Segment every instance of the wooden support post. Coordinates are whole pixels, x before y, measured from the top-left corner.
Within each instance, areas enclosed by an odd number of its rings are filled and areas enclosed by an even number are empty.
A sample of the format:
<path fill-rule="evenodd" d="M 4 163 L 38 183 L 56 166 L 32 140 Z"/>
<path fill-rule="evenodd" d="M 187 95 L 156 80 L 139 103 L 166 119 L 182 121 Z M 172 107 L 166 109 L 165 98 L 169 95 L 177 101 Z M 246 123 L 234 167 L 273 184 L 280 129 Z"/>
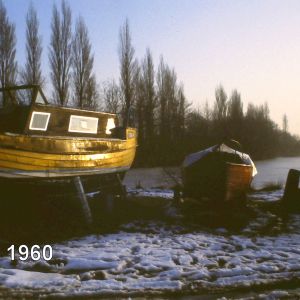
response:
<path fill-rule="evenodd" d="M 290 208 L 300 208 L 300 190 L 299 186 L 300 174 L 300 170 L 290 169 L 288 175 L 286 183 L 285 188 L 283 199 L 283 203 L 289 207 Z"/>
<path fill-rule="evenodd" d="M 122 181 L 119 174 L 113 174 L 110 178 L 109 186 L 102 190 L 103 191 L 105 207 L 105 211 L 109 217 L 113 216 L 111 215 L 116 213 L 116 210 L 122 202 L 126 196 L 126 189 L 124 185 L 123 186 Z M 120 201 L 121 198 L 121 203 Z"/>
<path fill-rule="evenodd" d="M 115 204 L 114 201 L 115 203 L 114 195 L 109 193 L 105 195 L 105 209 L 107 214 L 110 215 L 113 213 L 114 208 Z"/>
<path fill-rule="evenodd" d="M 121 178 L 120 179 L 120 174 L 117 174 L 117 181 L 119 185 L 121 195 L 119 196 L 124 197 L 126 197 L 126 192 L 127 194 L 126 188 L 123 184 Z"/>
<path fill-rule="evenodd" d="M 80 202 L 81 208 L 82 208 L 82 212 L 84 219 L 85 223 L 89 226 L 92 225 L 92 216 L 91 212 L 84 190 L 81 180 L 79 176 L 76 176 L 73 180 L 76 189 L 77 195 L 77 197 Z"/>

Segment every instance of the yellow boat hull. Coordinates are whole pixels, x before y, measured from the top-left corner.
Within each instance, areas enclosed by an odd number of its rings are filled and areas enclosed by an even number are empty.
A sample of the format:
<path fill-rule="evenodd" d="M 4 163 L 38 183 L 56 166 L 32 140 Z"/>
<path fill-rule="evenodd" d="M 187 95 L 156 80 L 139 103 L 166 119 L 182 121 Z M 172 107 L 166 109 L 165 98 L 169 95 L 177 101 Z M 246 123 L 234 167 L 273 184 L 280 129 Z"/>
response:
<path fill-rule="evenodd" d="M 46 178 L 103 174 L 124 172 L 129 169 L 134 159 L 136 148 L 136 130 L 129 127 L 126 131 L 126 139 L 87 138 L 63 137 L 36 136 L 12 134 L 0 134 L 0 177 L 10 178 L 15 177 L 19 178 L 26 177 L 37 177 Z"/>

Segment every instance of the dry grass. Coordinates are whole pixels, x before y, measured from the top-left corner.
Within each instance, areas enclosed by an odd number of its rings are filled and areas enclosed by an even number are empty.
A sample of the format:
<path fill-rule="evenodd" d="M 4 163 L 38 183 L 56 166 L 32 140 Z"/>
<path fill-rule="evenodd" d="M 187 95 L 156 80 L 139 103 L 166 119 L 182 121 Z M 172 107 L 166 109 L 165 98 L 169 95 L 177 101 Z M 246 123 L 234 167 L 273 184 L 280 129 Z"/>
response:
<path fill-rule="evenodd" d="M 265 192 L 269 192 L 281 189 L 283 188 L 283 183 L 281 182 L 268 182 L 264 184 L 263 187 L 258 189 L 252 188 L 251 189 L 252 192 L 258 192 L 260 191 Z"/>

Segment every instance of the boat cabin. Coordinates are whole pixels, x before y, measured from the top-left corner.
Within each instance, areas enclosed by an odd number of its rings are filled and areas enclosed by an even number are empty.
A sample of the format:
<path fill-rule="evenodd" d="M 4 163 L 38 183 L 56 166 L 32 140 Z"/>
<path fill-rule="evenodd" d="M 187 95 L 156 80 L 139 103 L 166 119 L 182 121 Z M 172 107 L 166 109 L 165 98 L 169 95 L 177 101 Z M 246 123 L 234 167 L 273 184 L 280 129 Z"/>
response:
<path fill-rule="evenodd" d="M 117 132 L 114 129 L 118 127 L 118 120 L 115 114 L 66 107 L 50 104 L 47 100 L 41 89 L 38 85 L 24 85 L 20 86 L 10 87 L 0 89 L 0 133 L 6 132 L 19 134 L 49 136 L 64 136 L 106 138 L 114 138 Z"/>

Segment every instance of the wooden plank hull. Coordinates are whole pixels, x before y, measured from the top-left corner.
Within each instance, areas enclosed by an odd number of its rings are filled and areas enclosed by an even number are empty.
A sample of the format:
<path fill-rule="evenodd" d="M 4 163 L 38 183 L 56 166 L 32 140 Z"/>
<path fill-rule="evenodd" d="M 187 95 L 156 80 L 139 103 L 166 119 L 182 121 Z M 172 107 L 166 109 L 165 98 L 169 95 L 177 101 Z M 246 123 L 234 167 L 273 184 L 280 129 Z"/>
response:
<path fill-rule="evenodd" d="M 55 177 L 76 176 L 115 173 L 123 172 L 129 169 L 134 159 L 136 148 L 136 130 L 129 127 L 126 131 L 126 139 L 96 138 L 53 137 L 41 136 L 32 136 L 8 134 L 0 134 L 0 177 L 5 177 L 9 178 L 14 177 L 18 178 L 25 177 L 40 177 L 44 178 Z"/>
<path fill-rule="evenodd" d="M 184 196 L 199 199 L 205 199 L 213 201 L 215 203 L 228 203 L 244 200 L 252 180 L 252 166 L 248 165 L 224 162 L 213 162 L 216 164 L 211 164 L 211 161 L 202 163 L 201 168 L 196 167 L 183 170 Z"/>
<path fill-rule="evenodd" d="M 245 197 L 247 191 L 249 190 L 252 179 L 252 166 L 240 164 L 227 163 L 226 168 L 225 191 L 224 200 L 227 201 L 231 201 L 237 199 L 241 199 Z"/>
<path fill-rule="evenodd" d="M 32 226 L 28 232 L 42 224 L 47 229 L 57 225 L 57 232 L 68 226 L 65 218 L 70 217 L 71 224 L 80 227 L 83 223 L 91 223 L 91 212 L 85 193 L 90 194 L 91 203 L 96 202 L 105 208 L 107 199 L 113 195 L 123 196 L 124 190 L 121 181 L 125 173 L 130 167 L 134 159 L 136 148 L 136 132 L 134 128 L 123 127 L 119 125 L 117 115 L 103 112 L 50 105 L 39 86 L 35 85 L 19 86 L 0 88 L 0 154 L 0 187 L 1 191 L 0 230 L 4 228 L 13 230 L 9 237 L 23 230 L 24 224 L 30 222 Z"/>

